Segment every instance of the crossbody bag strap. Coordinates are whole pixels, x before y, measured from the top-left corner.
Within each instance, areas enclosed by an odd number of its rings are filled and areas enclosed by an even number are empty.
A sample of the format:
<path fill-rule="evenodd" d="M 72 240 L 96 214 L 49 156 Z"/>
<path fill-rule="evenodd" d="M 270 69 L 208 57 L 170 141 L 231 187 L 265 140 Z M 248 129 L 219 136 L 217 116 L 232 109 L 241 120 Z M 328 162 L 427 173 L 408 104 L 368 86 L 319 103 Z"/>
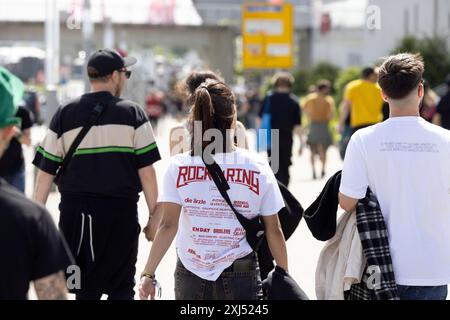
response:
<path fill-rule="evenodd" d="M 214 160 L 211 155 L 204 154 L 202 159 L 211 177 L 219 191 L 222 196 L 232 210 L 236 216 L 238 220 L 248 234 L 250 231 L 248 227 L 250 220 L 246 218 L 246 217 L 239 213 L 232 203 L 227 191 L 230 189 L 228 182 L 227 182 L 222 170 L 218 164 Z"/>
<path fill-rule="evenodd" d="M 67 168 L 69 164 L 72 159 L 74 154 L 84 138 L 92 127 L 98 120 L 100 116 L 104 110 L 104 106 L 101 104 L 97 104 L 92 111 L 87 123 L 84 126 L 80 132 L 76 137 L 70 147 L 62 162 L 60 169 L 59 169 L 55 178 L 55 182 L 58 182 L 61 176 Z"/>

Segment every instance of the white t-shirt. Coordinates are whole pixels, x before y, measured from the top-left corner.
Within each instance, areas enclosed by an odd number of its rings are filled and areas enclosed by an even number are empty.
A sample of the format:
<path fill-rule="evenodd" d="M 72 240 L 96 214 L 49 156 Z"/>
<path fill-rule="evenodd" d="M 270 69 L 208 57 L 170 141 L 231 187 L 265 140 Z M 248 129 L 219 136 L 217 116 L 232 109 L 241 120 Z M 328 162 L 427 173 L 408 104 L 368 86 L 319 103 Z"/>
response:
<path fill-rule="evenodd" d="M 163 190 L 157 202 L 168 202 L 178 204 L 182 206 L 176 243 L 178 256 L 183 264 L 189 271 L 206 280 L 215 281 L 225 269 L 231 265 L 235 260 L 250 254 L 252 250 L 245 237 L 245 231 L 207 173 L 205 166 L 200 157 L 184 153 L 172 157 L 163 182 Z M 216 154 L 214 158 L 224 172 L 226 178 L 230 186 L 228 194 L 236 209 L 242 214 L 250 219 L 258 215 L 267 216 L 277 214 L 280 209 L 284 207 L 284 202 L 275 177 L 267 161 L 262 159 L 258 155 L 238 148 L 235 152 Z"/>
<path fill-rule="evenodd" d="M 388 229 L 390 246 L 396 280 L 399 285 L 433 286 L 450 284 L 450 131 L 431 124 L 418 117 L 396 117 L 376 125 L 357 131 L 352 137 L 346 152 L 340 192 L 351 198 L 360 199 L 365 197 L 368 185 L 377 197 Z"/>

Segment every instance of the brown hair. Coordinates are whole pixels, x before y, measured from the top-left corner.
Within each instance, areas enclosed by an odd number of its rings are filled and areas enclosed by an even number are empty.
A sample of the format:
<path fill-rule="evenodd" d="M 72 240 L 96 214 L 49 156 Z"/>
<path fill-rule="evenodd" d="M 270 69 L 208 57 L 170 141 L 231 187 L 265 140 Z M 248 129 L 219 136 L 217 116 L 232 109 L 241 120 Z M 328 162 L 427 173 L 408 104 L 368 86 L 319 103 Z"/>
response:
<path fill-rule="evenodd" d="M 92 82 L 107 82 L 110 80 L 111 76 L 111 74 L 103 76 L 99 76 L 99 74 L 98 70 L 93 67 L 89 66 L 87 69 L 88 77 L 91 83 Z"/>
<path fill-rule="evenodd" d="M 183 81 L 177 85 L 177 91 L 184 101 L 185 100 L 187 105 L 194 105 L 194 94 L 196 89 L 204 82 L 208 79 L 212 79 L 221 82 L 225 81 L 218 75 L 212 71 L 208 70 L 204 71 L 195 71 L 189 74 L 189 76 Z"/>
<path fill-rule="evenodd" d="M 316 85 L 317 90 L 321 91 L 322 90 L 327 89 L 331 89 L 331 83 L 330 81 L 325 79 L 322 79 L 318 81 Z"/>
<path fill-rule="evenodd" d="M 218 129 L 222 135 L 223 139 L 223 150 L 226 150 L 228 136 L 226 135 L 226 131 L 232 128 L 236 113 L 235 100 L 233 93 L 227 85 L 219 81 L 211 79 L 208 79 L 195 90 L 193 97 L 194 101 L 194 105 L 191 111 L 190 121 L 191 133 L 191 151 L 193 156 L 201 144 L 201 151 L 212 142 L 207 141 L 203 141 L 204 132 L 210 129 Z M 201 121 L 202 125 L 201 137 L 194 136 L 194 121 Z"/>
<path fill-rule="evenodd" d="M 372 67 L 366 67 L 362 70 L 361 75 L 362 79 L 367 79 L 373 75 L 376 74 L 376 70 Z"/>
<path fill-rule="evenodd" d="M 400 54 L 394 55 L 387 58 L 379 69 L 379 85 L 388 97 L 394 99 L 400 99 L 404 98 L 422 82 L 424 70 L 424 64 L 422 56 L 419 54 L 402 53 Z"/>
<path fill-rule="evenodd" d="M 294 84 L 295 80 L 293 76 L 290 73 L 286 72 L 278 72 L 273 76 L 272 80 L 272 84 L 274 88 L 283 87 L 292 88 Z"/>

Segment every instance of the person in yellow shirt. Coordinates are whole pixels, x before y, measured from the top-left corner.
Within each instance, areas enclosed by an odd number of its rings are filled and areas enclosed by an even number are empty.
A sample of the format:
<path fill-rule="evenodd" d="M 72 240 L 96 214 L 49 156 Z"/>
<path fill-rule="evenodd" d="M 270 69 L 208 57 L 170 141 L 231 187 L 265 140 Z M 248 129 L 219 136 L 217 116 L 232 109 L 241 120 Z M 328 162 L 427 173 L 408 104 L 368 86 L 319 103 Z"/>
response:
<path fill-rule="evenodd" d="M 311 162 L 313 175 L 313 179 L 316 179 L 315 166 L 315 158 L 318 153 L 322 166 L 321 177 L 325 177 L 326 155 L 327 149 L 333 143 L 329 125 L 330 120 L 334 117 L 335 107 L 334 99 L 329 95 L 331 87 L 331 83 L 327 80 L 320 80 L 317 84 L 317 91 L 308 95 L 305 99 L 303 109 L 310 121 L 309 133 L 308 134 L 307 143 L 310 147 L 311 151 Z"/>
<path fill-rule="evenodd" d="M 363 69 L 361 79 L 350 82 L 347 86 L 345 91 L 344 100 L 341 105 L 340 110 L 339 132 L 342 133 L 345 121 L 350 112 L 350 125 L 353 133 L 362 128 L 378 123 L 382 121 L 382 108 L 383 102 L 380 88 L 376 83 L 378 77 L 374 69 L 370 67 Z"/>

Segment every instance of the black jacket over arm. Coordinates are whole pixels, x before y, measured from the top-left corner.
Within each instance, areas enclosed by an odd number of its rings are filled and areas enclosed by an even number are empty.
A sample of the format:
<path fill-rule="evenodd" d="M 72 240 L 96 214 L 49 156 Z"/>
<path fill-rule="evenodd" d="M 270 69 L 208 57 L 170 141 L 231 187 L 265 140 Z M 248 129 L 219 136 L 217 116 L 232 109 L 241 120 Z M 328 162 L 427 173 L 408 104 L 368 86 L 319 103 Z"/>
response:
<path fill-rule="evenodd" d="M 338 197 L 342 171 L 337 171 L 328 181 L 318 197 L 304 212 L 304 217 L 308 227 L 316 239 L 322 241 L 326 241 L 332 238 L 336 232 L 337 211 L 339 202 Z"/>

